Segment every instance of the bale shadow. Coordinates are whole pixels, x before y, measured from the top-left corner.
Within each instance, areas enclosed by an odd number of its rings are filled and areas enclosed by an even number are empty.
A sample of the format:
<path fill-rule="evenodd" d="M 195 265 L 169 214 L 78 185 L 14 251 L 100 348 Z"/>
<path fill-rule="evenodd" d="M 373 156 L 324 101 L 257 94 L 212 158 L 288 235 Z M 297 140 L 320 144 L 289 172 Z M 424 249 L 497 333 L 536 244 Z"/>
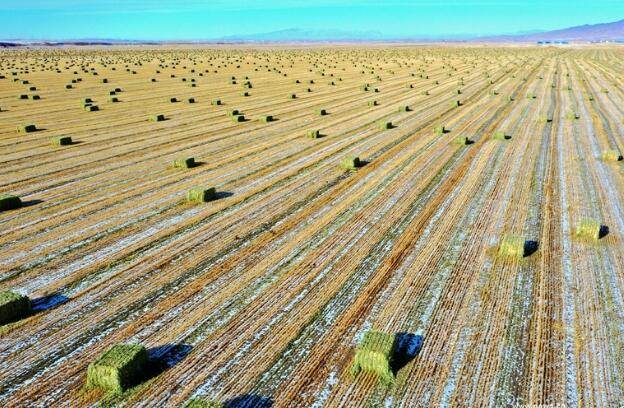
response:
<path fill-rule="evenodd" d="M 404 367 L 418 355 L 422 347 L 423 340 L 423 336 L 410 333 L 400 332 L 395 334 L 395 337 L 393 349 L 393 356 L 391 362 L 391 368 L 395 376 Z"/>
<path fill-rule="evenodd" d="M 470 145 L 475 143 L 475 141 L 473 140 L 467 140 L 465 144 L 466 145 Z"/>
<path fill-rule="evenodd" d="M 537 251 L 539 246 L 538 242 L 533 240 L 526 240 L 524 244 L 524 252 L 523 257 L 527 257 L 531 255 Z"/>
<path fill-rule="evenodd" d="M 609 233 L 609 227 L 605 225 L 601 225 L 599 231 L 599 233 L 598 238 L 601 239 L 608 235 Z"/>
<path fill-rule="evenodd" d="M 56 293 L 51 294 L 37 298 L 31 300 L 31 309 L 33 314 L 43 312 L 54 308 L 70 300 L 69 298 L 63 295 Z"/>
<path fill-rule="evenodd" d="M 22 207 L 28 207 L 43 203 L 44 201 L 42 200 L 37 199 L 33 200 L 30 200 L 22 201 Z"/>
<path fill-rule="evenodd" d="M 192 346 L 184 344 L 164 344 L 164 345 L 147 349 L 148 361 L 141 375 L 134 378 L 131 384 L 128 384 L 128 388 L 135 387 L 158 376 L 184 359 L 192 350 Z"/>
<path fill-rule="evenodd" d="M 226 401 L 223 405 L 227 408 L 269 408 L 273 406 L 274 402 L 273 398 L 252 394 L 245 394 Z"/>
<path fill-rule="evenodd" d="M 360 160 L 358 165 L 357 168 L 360 168 L 365 166 L 369 164 L 371 162 L 368 160 Z"/>
<path fill-rule="evenodd" d="M 230 197 L 234 195 L 233 193 L 229 192 L 217 192 L 215 196 L 215 200 L 217 200 Z"/>

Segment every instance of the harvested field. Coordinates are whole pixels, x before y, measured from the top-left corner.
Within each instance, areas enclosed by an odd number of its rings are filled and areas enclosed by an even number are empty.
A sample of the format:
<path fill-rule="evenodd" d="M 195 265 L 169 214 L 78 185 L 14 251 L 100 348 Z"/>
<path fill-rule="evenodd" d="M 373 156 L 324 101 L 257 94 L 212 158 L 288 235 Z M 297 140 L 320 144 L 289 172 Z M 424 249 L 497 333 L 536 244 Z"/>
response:
<path fill-rule="evenodd" d="M 185 406 L 304 407 L 368 406 L 403 407 L 500 407 L 521 404 L 565 404 L 569 407 L 615 407 L 624 404 L 624 167 L 624 51 L 620 46 L 583 47 L 382 46 L 80 48 L 0 51 L 0 195 L 18 196 L 22 205 L 0 210 L 0 289 L 29 297 L 30 313 L 0 327 L 0 405 L 4 407 L 98 406 L 177 407 Z M 86 385 L 89 365 L 117 344 L 144 345 L 149 360 L 132 366 L 117 393 Z M 35 87 L 40 99 L 28 98 L 29 87 Z"/>

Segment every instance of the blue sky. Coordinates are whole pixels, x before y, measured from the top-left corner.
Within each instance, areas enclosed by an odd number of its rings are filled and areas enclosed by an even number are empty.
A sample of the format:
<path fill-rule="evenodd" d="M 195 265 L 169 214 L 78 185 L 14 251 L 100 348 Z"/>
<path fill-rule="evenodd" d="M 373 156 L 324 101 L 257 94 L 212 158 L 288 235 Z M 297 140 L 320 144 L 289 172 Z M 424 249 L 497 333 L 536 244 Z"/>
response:
<path fill-rule="evenodd" d="M 153 40 L 176 40 L 213 39 L 231 35 L 246 35 L 295 28 L 314 30 L 376 31 L 390 37 L 427 36 L 437 37 L 457 34 L 484 35 L 521 32 L 538 29 L 551 30 L 575 25 L 614 21 L 624 18 L 624 0 L 414 0 L 410 1 L 336 0 L 263 0 L 214 0 L 210 1 L 188 0 L 125 0 L 0 0 L 0 39 L 72 39 L 91 38 Z"/>

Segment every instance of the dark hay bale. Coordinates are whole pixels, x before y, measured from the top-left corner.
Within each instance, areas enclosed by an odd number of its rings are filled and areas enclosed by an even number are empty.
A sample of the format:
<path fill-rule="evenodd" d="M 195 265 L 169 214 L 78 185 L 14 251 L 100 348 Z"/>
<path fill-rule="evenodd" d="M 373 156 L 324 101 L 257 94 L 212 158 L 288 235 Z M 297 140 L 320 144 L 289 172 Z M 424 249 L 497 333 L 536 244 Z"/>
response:
<path fill-rule="evenodd" d="M 0 197 L 0 211 L 10 210 L 19 208 L 23 205 L 20 198 L 16 196 L 8 194 L 1 194 Z"/>
<path fill-rule="evenodd" d="M 35 125 L 31 124 L 24 124 L 20 125 L 17 125 L 17 129 L 16 127 L 18 133 L 29 133 L 34 132 L 37 130 Z"/>
<path fill-rule="evenodd" d="M 165 115 L 163 114 L 155 114 L 157 115 L 153 115 L 149 116 L 149 120 L 155 122 L 164 121 L 165 119 Z"/>
<path fill-rule="evenodd" d="M 6 290 L 4 291 L 0 291 L 0 325 L 2 325 L 13 322 L 28 316 L 31 312 L 31 308 L 30 299 L 26 296 L 10 291 Z"/>
<path fill-rule="evenodd" d="M 72 143 L 72 138 L 69 136 L 59 136 L 55 137 L 52 137 L 51 140 L 52 145 L 57 146 L 62 146 L 71 145 Z"/>

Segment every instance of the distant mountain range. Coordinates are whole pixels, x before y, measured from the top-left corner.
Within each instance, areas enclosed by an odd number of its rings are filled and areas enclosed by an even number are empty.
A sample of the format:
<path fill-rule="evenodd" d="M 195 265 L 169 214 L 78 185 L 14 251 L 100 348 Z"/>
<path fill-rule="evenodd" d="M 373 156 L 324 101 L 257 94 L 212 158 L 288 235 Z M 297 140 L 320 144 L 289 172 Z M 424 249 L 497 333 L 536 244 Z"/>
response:
<path fill-rule="evenodd" d="M 611 41 L 624 41 L 624 20 L 614 22 L 590 25 L 582 25 L 558 30 L 519 35 L 496 36 L 480 38 L 480 40 L 487 41 L 502 41 L 525 42 L 552 41 L 577 41 L 588 42 Z"/>
<path fill-rule="evenodd" d="M 408 37 L 389 36 L 376 31 L 365 31 L 359 32 L 339 30 L 311 30 L 294 28 L 270 32 L 247 35 L 233 35 L 207 40 L 171 41 L 150 41 L 99 39 L 86 39 L 57 41 L 33 40 L 8 40 L 0 42 L 0 47 L 40 46 L 91 45 L 128 45 L 177 43 L 181 44 L 240 43 L 263 43 L 332 42 L 437 42 L 532 42 L 557 41 L 580 42 L 598 42 L 611 41 L 624 42 L 624 19 L 617 22 L 578 26 L 552 31 L 527 31 L 513 34 L 493 36 L 455 35 L 443 37 L 412 36 Z"/>

